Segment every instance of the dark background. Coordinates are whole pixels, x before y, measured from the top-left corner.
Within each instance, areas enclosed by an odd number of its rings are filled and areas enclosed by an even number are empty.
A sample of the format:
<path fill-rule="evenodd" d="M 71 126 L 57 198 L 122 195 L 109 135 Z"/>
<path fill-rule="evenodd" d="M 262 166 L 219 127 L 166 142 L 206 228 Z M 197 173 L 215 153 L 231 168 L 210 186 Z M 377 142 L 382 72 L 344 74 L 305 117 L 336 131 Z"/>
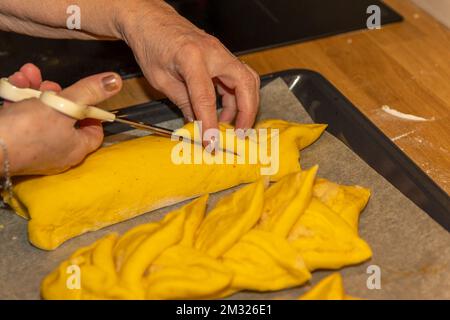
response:
<path fill-rule="evenodd" d="M 169 2 L 183 15 L 203 29 L 219 38 L 230 50 L 237 54 L 273 47 L 289 43 L 298 42 L 343 32 L 365 28 L 368 15 L 365 11 L 369 5 L 376 4 L 381 7 L 382 15 L 381 20 L 383 24 L 400 21 L 401 17 L 381 2 L 376 0 L 174 0 Z M 81 78 L 96 73 L 106 71 L 115 71 L 125 78 L 134 77 L 141 74 L 130 49 L 122 41 L 89 41 L 40 39 L 0 31 L 0 76 L 7 76 L 18 70 L 25 62 L 33 62 L 41 68 L 44 78 L 58 82 L 64 86 L 69 85 Z"/>

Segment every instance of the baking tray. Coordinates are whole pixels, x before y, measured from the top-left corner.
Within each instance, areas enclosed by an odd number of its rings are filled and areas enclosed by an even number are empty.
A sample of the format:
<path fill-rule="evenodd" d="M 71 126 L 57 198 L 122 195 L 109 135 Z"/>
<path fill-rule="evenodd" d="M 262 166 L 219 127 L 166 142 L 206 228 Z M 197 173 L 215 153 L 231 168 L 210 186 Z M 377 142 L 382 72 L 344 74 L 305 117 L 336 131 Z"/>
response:
<path fill-rule="evenodd" d="M 351 296 L 372 299 L 450 299 L 450 234 L 372 168 L 359 156 L 333 135 L 333 131 L 349 145 L 354 144 L 353 136 L 373 135 L 370 147 L 385 152 L 377 141 L 383 134 L 374 135 L 370 126 L 360 125 L 369 121 L 363 117 L 350 118 L 354 113 L 346 108 L 357 110 L 318 74 L 304 70 L 292 70 L 263 77 L 263 87 L 261 91 L 261 110 L 257 121 L 274 118 L 303 123 L 313 122 L 306 108 L 317 121 L 330 123 L 329 132 L 325 132 L 317 142 L 302 151 L 300 161 L 302 168 L 319 165 L 319 176 L 343 185 L 360 185 L 371 189 L 371 198 L 359 221 L 359 236 L 370 244 L 373 254 L 372 259 L 362 264 L 348 267 L 340 271 L 345 279 L 345 286 Z M 0 299 L 40 299 L 39 292 L 42 279 L 78 248 L 86 246 L 112 232 L 122 234 L 136 226 L 161 220 L 167 213 L 182 206 L 184 202 L 168 207 L 162 208 L 69 240 L 52 252 L 40 250 L 31 245 L 27 236 L 28 221 L 12 213 L 11 209 L 0 209 Z M 168 119 L 158 125 L 177 129 L 183 122 L 175 108 L 166 101 L 159 101 L 121 111 L 150 122 L 157 122 Z M 295 299 L 327 275 L 330 271 L 315 271 L 310 284 L 281 291 L 264 293 L 244 292 L 233 295 L 230 299 Z M 105 127 L 108 131 L 124 132 L 105 138 L 105 145 L 136 138 L 146 132 L 110 125 Z M 371 290 L 367 286 L 367 268 L 372 265 L 379 266 L 382 271 L 382 287 L 378 290 Z M 225 195 L 240 187 L 236 187 L 210 195 L 208 206 L 212 206 Z M 351 132 L 346 132 L 348 126 L 353 128 Z M 149 115 L 156 118 L 149 119 Z M 323 113 L 322 120 L 319 115 Z"/>
<path fill-rule="evenodd" d="M 275 78 L 282 78 L 292 92 L 301 103 L 315 122 L 328 124 L 327 131 L 343 142 L 362 159 L 425 212 L 448 231 L 450 231 L 450 197 L 409 158 L 341 93 L 327 80 L 317 72 L 303 69 L 292 69 L 261 76 L 261 86 L 263 87 Z M 118 111 L 118 115 L 123 115 L 129 118 L 153 124 L 182 117 L 181 111 L 168 100 L 160 100 L 129 107 Z M 104 127 L 106 136 L 130 130 L 128 126 L 117 123 L 106 123 Z M 221 104 L 218 100 L 218 109 Z"/>

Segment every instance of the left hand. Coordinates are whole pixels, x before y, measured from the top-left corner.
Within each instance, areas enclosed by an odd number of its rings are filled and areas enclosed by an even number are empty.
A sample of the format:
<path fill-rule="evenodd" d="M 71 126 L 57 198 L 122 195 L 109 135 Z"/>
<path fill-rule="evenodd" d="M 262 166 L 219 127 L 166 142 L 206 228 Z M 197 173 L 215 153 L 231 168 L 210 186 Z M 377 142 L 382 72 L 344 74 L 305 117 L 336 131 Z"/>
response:
<path fill-rule="evenodd" d="M 44 104 L 39 99 L 33 98 L 14 103 L 7 102 L 4 107 L 0 109 L 0 137 L 7 149 L 11 176 L 58 173 L 78 164 L 90 153 L 97 149 L 101 145 L 103 138 L 103 129 L 99 120 L 91 119 L 86 119 L 79 121 L 67 116 Z M 42 82 L 40 70 L 32 64 L 26 64 L 8 80 L 17 87 L 38 89 L 42 91 L 55 91 L 62 97 L 83 105 L 94 105 L 103 101 L 116 94 L 120 91 L 122 83 L 119 75 L 110 72 L 94 75 L 83 79 L 63 90 L 57 83 L 46 81 Z M 4 157 L 3 152 L 0 157 Z"/>

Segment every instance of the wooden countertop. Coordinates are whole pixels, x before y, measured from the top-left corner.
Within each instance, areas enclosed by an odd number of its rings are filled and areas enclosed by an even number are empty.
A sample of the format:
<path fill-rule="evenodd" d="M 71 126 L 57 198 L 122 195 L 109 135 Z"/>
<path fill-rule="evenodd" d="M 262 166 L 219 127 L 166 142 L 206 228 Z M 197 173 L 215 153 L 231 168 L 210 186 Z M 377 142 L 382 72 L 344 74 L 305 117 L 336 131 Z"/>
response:
<path fill-rule="evenodd" d="M 245 55 L 239 57 L 261 74 L 269 73 L 285 69 L 304 68 L 317 71 L 329 80 L 393 141 L 443 189 L 450 194 L 450 30 L 439 23 L 425 12 L 408 0 L 386 0 L 385 2 L 404 16 L 405 22 L 383 26 L 381 30 L 364 30 Z M 117 108 L 136 104 L 161 97 L 151 89 L 143 78 L 127 80 L 121 94 L 107 103 L 109 108 Z M 413 121 L 394 116 L 382 110 L 383 105 L 400 112 L 428 119 L 428 121 Z"/>

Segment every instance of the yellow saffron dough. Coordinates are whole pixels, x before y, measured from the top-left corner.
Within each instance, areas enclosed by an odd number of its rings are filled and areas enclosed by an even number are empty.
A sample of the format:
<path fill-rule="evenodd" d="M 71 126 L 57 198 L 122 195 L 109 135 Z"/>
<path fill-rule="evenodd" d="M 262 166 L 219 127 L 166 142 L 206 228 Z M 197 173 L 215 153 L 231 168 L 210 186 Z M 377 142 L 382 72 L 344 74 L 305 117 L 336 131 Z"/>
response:
<path fill-rule="evenodd" d="M 283 165 L 280 165 L 279 171 L 272 177 L 272 181 L 276 181 L 290 173 L 300 171 L 299 155 L 296 157 L 287 157 L 286 154 L 290 154 L 292 149 L 299 149 L 301 150 L 309 146 L 317 140 L 314 136 L 319 135 L 326 129 L 326 125 L 320 124 L 304 124 L 292 123 L 281 120 L 268 120 L 257 123 L 255 127 L 256 129 L 267 128 L 274 128 L 279 130 L 280 137 L 279 148 L 280 156 L 283 157 Z M 313 132 L 316 134 L 311 134 Z"/>
<path fill-rule="evenodd" d="M 333 273 L 322 280 L 306 293 L 299 298 L 299 300 L 353 300 L 358 299 L 345 294 L 342 276 L 338 273 Z"/>
<path fill-rule="evenodd" d="M 42 296 L 47 299 L 209 299 L 225 297 L 242 290 L 271 291 L 284 289 L 302 285 L 311 278 L 310 270 L 332 268 L 360 262 L 371 257 L 370 249 L 364 241 L 358 237 L 349 224 L 329 207 L 313 196 L 313 181 L 318 167 L 314 167 L 306 171 L 286 176 L 265 191 L 261 180 L 245 186 L 219 200 L 209 213 L 205 214 L 207 194 L 170 213 L 160 222 L 146 224 L 133 228 L 122 236 L 110 235 L 85 248 L 80 249 L 43 280 L 42 287 Z M 264 203 L 282 203 L 283 200 L 291 204 L 276 210 L 270 205 L 273 221 L 284 221 L 287 226 L 280 229 L 290 230 L 287 236 L 276 232 L 276 228 L 260 229 Z M 67 286 L 70 276 L 67 269 L 73 265 L 79 265 L 81 277 L 80 289 L 70 290 Z M 336 279 L 314 292 L 333 292 L 327 296 L 337 297 Z M 302 198 L 307 209 L 300 213 L 295 213 L 294 203 Z M 290 189 L 296 190 L 296 197 L 288 193 Z"/>
<path fill-rule="evenodd" d="M 262 179 L 256 183 L 250 184 L 231 194 L 219 200 L 216 206 L 208 215 L 200 226 L 196 236 L 195 244 L 195 248 L 208 254 L 213 257 L 219 257 L 231 247 L 256 224 L 261 215 L 263 205 L 264 189 L 264 185 Z"/>
<path fill-rule="evenodd" d="M 315 196 L 328 206 L 335 212 L 341 216 L 357 233 L 358 229 L 358 224 L 360 212 L 365 208 L 370 196 L 370 190 L 359 186 L 351 186 L 339 185 L 325 179 L 317 179 L 314 185 L 313 191 Z"/>
<path fill-rule="evenodd" d="M 161 254 L 159 258 L 155 261 L 149 269 L 149 275 L 143 279 L 147 287 L 146 299 L 211 299 L 217 297 L 230 286 L 233 276 L 232 272 L 219 260 L 215 259 L 207 254 L 190 247 L 178 245 L 170 248 Z"/>
<path fill-rule="evenodd" d="M 82 164 L 58 175 L 23 178 L 16 180 L 14 184 L 15 198 L 8 202 L 17 213 L 30 219 L 28 227 L 29 239 L 35 246 L 48 250 L 55 249 L 66 240 L 86 232 L 96 230 L 153 210 L 205 194 L 220 191 L 244 183 L 260 180 L 262 164 L 247 162 L 243 164 L 177 164 L 172 161 L 172 152 L 182 143 L 155 136 L 148 136 L 105 147 L 88 156 Z M 277 120 L 267 120 L 259 124 L 260 127 L 279 129 L 280 152 L 279 171 L 271 177 L 272 181 L 299 170 L 299 150 L 309 145 L 319 137 L 327 126 L 323 125 L 303 125 Z M 184 128 L 193 133 L 195 129 L 191 123 Z"/>
<path fill-rule="evenodd" d="M 296 173 L 290 174 L 271 186 L 264 194 L 264 204 L 262 216 L 256 228 L 266 230 L 281 236 L 286 237 L 293 225 L 303 213 L 310 201 L 312 194 L 312 190 L 318 166 L 316 166 L 306 171 L 300 171 Z"/>
<path fill-rule="evenodd" d="M 298 163 L 298 150 L 311 144 L 320 134 L 324 127 L 304 126 L 278 121 L 268 121 L 259 125 L 280 128 L 281 168 L 286 174 L 264 178 L 254 171 L 248 181 L 254 181 L 223 197 L 207 212 L 208 190 L 203 190 L 203 195 L 180 208 L 169 213 L 161 221 L 141 225 L 133 228 L 121 236 L 111 234 L 84 248 L 79 249 L 43 280 L 41 290 L 44 299 L 209 299 L 225 297 L 242 290 L 249 290 L 261 292 L 280 290 L 302 285 L 311 278 L 311 272 L 318 269 L 336 269 L 370 259 L 372 253 L 367 243 L 358 236 L 358 219 L 370 196 L 369 190 L 356 186 L 344 186 L 316 177 L 318 166 L 302 171 Z M 300 299 L 351 299 L 344 293 L 342 279 L 339 274 L 335 274 L 322 281 Z M 237 169 L 215 174 L 212 179 L 225 178 L 227 174 L 250 174 Z M 188 182 L 184 186 L 176 185 L 177 192 L 191 192 Z M 265 190 L 265 184 L 269 179 L 275 182 Z M 258 166 L 244 165 L 247 171 L 251 171 Z M 74 273 L 78 267 L 81 278 L 77 279 Z M 215 171 L 221 171 L 220 167 L 213 165 Z M 198 179 L 194 174 L 190 179 Z M 193 185 L 201 185 L 196 180 Z M 221 181 L 214 182 L 222 186 Z"/>
<path fill-rule="evenodd" d="M 310 279 L 311 275 L 305 265 L 301 256 L 289 242 L 276 234 L 261 230 L 252 230 L 245 235 L 223 256 L 224 263 L 234 274 L 231 286 L 228 292 L 223 295 L 228 295 L 236 291 L 244 290 L 263 291 L 271 291 L 283 289 L 301 285 Z"/>
<path fill-rule="evenodd" d="M 315 197 L 312 197 L 310 204 L 291 230 L 288 238 L 291 243 L 303 257 L 308 268 L 311 271 L 319 269 L 338 269 L 344 266 L 360 263 L 370 258 L 372 254 L 371 250 L 367 243 L 357 235 L 351 226 L 345 220 L 326 205 Z"/>
<path fill-rule="evenodd" d="M 196 230 L 198 218 L 203 216 L 206 206 L 207 195 L 195 200 L 179 209 L 167 214 L 165 218 L 159 222 L 151 223 L 135 227 L 120 237 L 114 234 L 105 237 L 99 240 L 92 245 L 76 251 L 68 260 L 64 262 L 53 272 L 45 278 L 42 284 L 42 296 L 47 299 L 144 299 L 148 294 L 147 284 L 143 279 L 148 278 L 152 264 L 163 257 L 162 253 L 167 253 L 169 248 L 183 244 L 188 248 L 189 242 Z M 68 269 L 72 264 L 80 268 L 80 289 L 71 289 L 67 287 Z"/>

